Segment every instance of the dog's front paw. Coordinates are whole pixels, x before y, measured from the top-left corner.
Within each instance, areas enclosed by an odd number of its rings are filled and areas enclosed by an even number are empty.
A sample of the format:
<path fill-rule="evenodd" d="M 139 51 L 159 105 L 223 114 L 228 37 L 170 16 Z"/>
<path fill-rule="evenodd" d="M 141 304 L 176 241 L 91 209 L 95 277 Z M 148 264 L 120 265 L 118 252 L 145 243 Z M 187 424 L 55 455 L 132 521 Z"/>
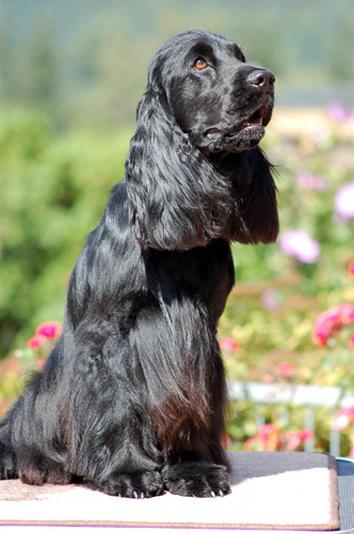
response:
<path fill-rule="evenodd" d="M 104 482 L 97 485 L 98 489 L 110 495 L 140 499 L 141 498 L 152 497 L 163 493 L 163 484 L 161 474 L 157 471 L 143 471 L 145 472 L 129 473 L 116 473 Z"/>
<path fill-rule="evenodd" d="M 166 489 L 171 493 L 186 496 L 209 497 L 223 496 L 231 492 L 228 473 L 225 467 L 220 465 L 194 462 L 187 462 L 166 466 L 163 471 L 163 481 Z"/>

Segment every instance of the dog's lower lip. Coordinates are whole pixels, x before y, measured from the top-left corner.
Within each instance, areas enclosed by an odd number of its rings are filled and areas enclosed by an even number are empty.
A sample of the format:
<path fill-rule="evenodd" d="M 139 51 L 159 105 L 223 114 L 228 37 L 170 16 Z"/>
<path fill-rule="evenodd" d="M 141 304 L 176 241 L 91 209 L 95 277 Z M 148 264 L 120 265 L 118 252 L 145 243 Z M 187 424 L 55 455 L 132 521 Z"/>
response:
<path fill-rule="evenodd" d="M 252 125 L 257 126 L 263 126 L 263 121 L 265 116 L 266 110 L 264 105 L 260 107 L 249 117 L 251 118 L 246 119 L 243 124 L 247 127 L 248 126 Z"/>
<path fill-rule="evenodd" d="M 211 128 L 210 128 L 206 131 L 205 135 L 210 138 L 214 137 L 214 135 L 218 135 L 222 133 L 220 129 L 215 127 Z"/>
<path fill-rule="evenodd" d="M 266 113 L 266 109 L 264 105 L 262 105 L 253 112 L 250 117 L 246 119 L 230 130 L 227 135 L 229 136 L 233 136 L 246 129 L 253 129 L 264 128 L 264 120 Z"/>

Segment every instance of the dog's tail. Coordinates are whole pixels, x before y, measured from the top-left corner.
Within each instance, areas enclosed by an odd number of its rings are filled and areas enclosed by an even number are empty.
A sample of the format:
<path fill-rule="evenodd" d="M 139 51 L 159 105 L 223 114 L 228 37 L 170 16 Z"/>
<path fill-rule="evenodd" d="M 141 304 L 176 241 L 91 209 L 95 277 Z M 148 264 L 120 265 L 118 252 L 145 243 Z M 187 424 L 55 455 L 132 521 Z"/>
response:
<path fill-rule="evenodd" d="M 16 455 L 10 444 L 10 434 L 9 423 L 5 421 L 6 422 L 0 423 L 0 480 L 19 478 L 18 477 L 17 460 Z"/>

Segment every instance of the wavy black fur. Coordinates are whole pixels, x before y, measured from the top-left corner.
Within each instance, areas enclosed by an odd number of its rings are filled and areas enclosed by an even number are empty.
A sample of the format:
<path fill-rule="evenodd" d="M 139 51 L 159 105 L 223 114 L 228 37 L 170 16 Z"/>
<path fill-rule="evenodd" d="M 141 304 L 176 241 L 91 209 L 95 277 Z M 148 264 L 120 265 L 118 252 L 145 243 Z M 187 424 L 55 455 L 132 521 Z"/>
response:
<path fill-rule="evenodd" d="M 0 424 L 0 479 L 19 477 L 28 484 L 67 483 L 73 480 L 90 481 L 99 489 L 110 494 L 132 497 L 154 496 L 166 490 L 183 495 L 209 496 L 230 492 L 227 460 L 221 445 L 226 397 L 224 371 L 216 336 L 217 323 L 234 282 L 234 272 L 229 242 L 235 240 L 244 243 L 269 243 L 276 239 L 278 228 L 275 187 L 268 161 L 257 145 L 270 118 L 273 104 L 272 75 L 266 70 L 247 64 L 239 47 L 225 38 L 205 32 L 193 31 L 178 35 L 161 47 L 150 64 L 147 87 L 137 110 L 137 127 L 127 160 L 125 181 L 115 186 L 100 223 L 89 236 L 71 277 L 63 333 L 41 373 L 34 378 Z M 267 84 L 253 82 L 259 71 L 263 71 Z"/>

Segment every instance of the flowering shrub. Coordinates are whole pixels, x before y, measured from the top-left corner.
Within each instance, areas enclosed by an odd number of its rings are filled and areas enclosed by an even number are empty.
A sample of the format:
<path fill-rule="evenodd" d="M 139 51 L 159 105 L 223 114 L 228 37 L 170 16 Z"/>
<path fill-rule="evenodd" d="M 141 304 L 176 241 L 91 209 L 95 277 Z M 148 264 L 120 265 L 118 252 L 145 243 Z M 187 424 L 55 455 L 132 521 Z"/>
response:
<path fill-rule="evenodd" d="M 30 348 L 37 349 L 42 347 L 49 343 L 47 342 L 55 339 L 60 335 L 61 327 L 59 323 L 55 321 L 49 321 L 51 322 L 46 322 L 39 325 L 36 330 L 35 335 L 30 338 L 27 342 L 27 344 Z"/>
<path fill-rule="evenodd" d="M 288 230 L 280 237 L 280 247 L 286 255 L 292 256 L 300 262 L 305 263 L 314 263 L 318 260 L 320 253 L 320 248 L 319 243 L 315 240 L 306 232 L 302 230 Z"/>
<path fill-rule="evenodd" d="M 344 122 L 350 119 L 352 115 L 351 111 L 340 103 L 341 102 L 334 102 L 328 106 L 328 113 L 331 119 L 338 122 Z"/>
<path fill-rule="evenodd" d="M 226 352 L 232 352 L 236 351 L 239 347 L 238 343 L 232 338 L 230 337 L 225 337 L 221 339 L 219 343 L 221 349 Z"/>
<path fill-rule="evenodd" d="M 336 412 L 333 423 L 333 428 L 342 433 L 345 431 L 349 439 L 350 449 L 348 455 L 352 458 L 354 458 L 354 404 L 350 404 L 347 406 L 343 406 Z"/>
<path fill-rule="evenodd" d="M 295 176 L 295 181 L 297 185 L 305 189 L 308 189 L 314 191 L 320 192 L 325 191 L 328 187 L 328 182 L 326 178 L 322 176 L 315 175 L 307 171 L 299 171 Z"/>
<path fill-rule="evenodd" d="M 349 265 L 348 272 L 350 276 L 354 276 L 354 262 L 353 262 Z"/>
<path fill-rule="evenodd" d="M 339 219 L 344 222 L 354 218 L 354 182 L 346 184 L 339 189 L 335 196 L 334 202 L 335 204 L 335 211 Z"/>
<path fill-rule="evenodd" d="M 27 343 L 27 348 L 17 350 L 10 356 L 0 364 L 0 416 L 6 411 L 12 402 L 22 391 L 26 383 L 33 373 L 37 372 L 43 367 L 47 357 L 59 335 L 61 331 L 61 325 L 55 321 L 49 321 L 39 325 L 36 330 L 35 335 L 30 338 Z"/>
<path fill-rule="evenodd" d="M 313 338 L 316 343 L 321 346 L 326 345 L 336 332 L 340 330 L 345 326 L 354 324 L 354 306 L 349 304 L 343 304 L 334 307 L 320 314 L 316 320 L 313 333 Z"/>
<path fill-rule="evenodd" d="M 313 433 L 310 429 L 294 430 L 283 430 L 274 424 L 263 424 L 258 428 L 255 436 L 246 440 L 244 444 L 246 450 L 277 451 L 291 451 L 302 450 L 305 441 L 313 438 Z"/>

